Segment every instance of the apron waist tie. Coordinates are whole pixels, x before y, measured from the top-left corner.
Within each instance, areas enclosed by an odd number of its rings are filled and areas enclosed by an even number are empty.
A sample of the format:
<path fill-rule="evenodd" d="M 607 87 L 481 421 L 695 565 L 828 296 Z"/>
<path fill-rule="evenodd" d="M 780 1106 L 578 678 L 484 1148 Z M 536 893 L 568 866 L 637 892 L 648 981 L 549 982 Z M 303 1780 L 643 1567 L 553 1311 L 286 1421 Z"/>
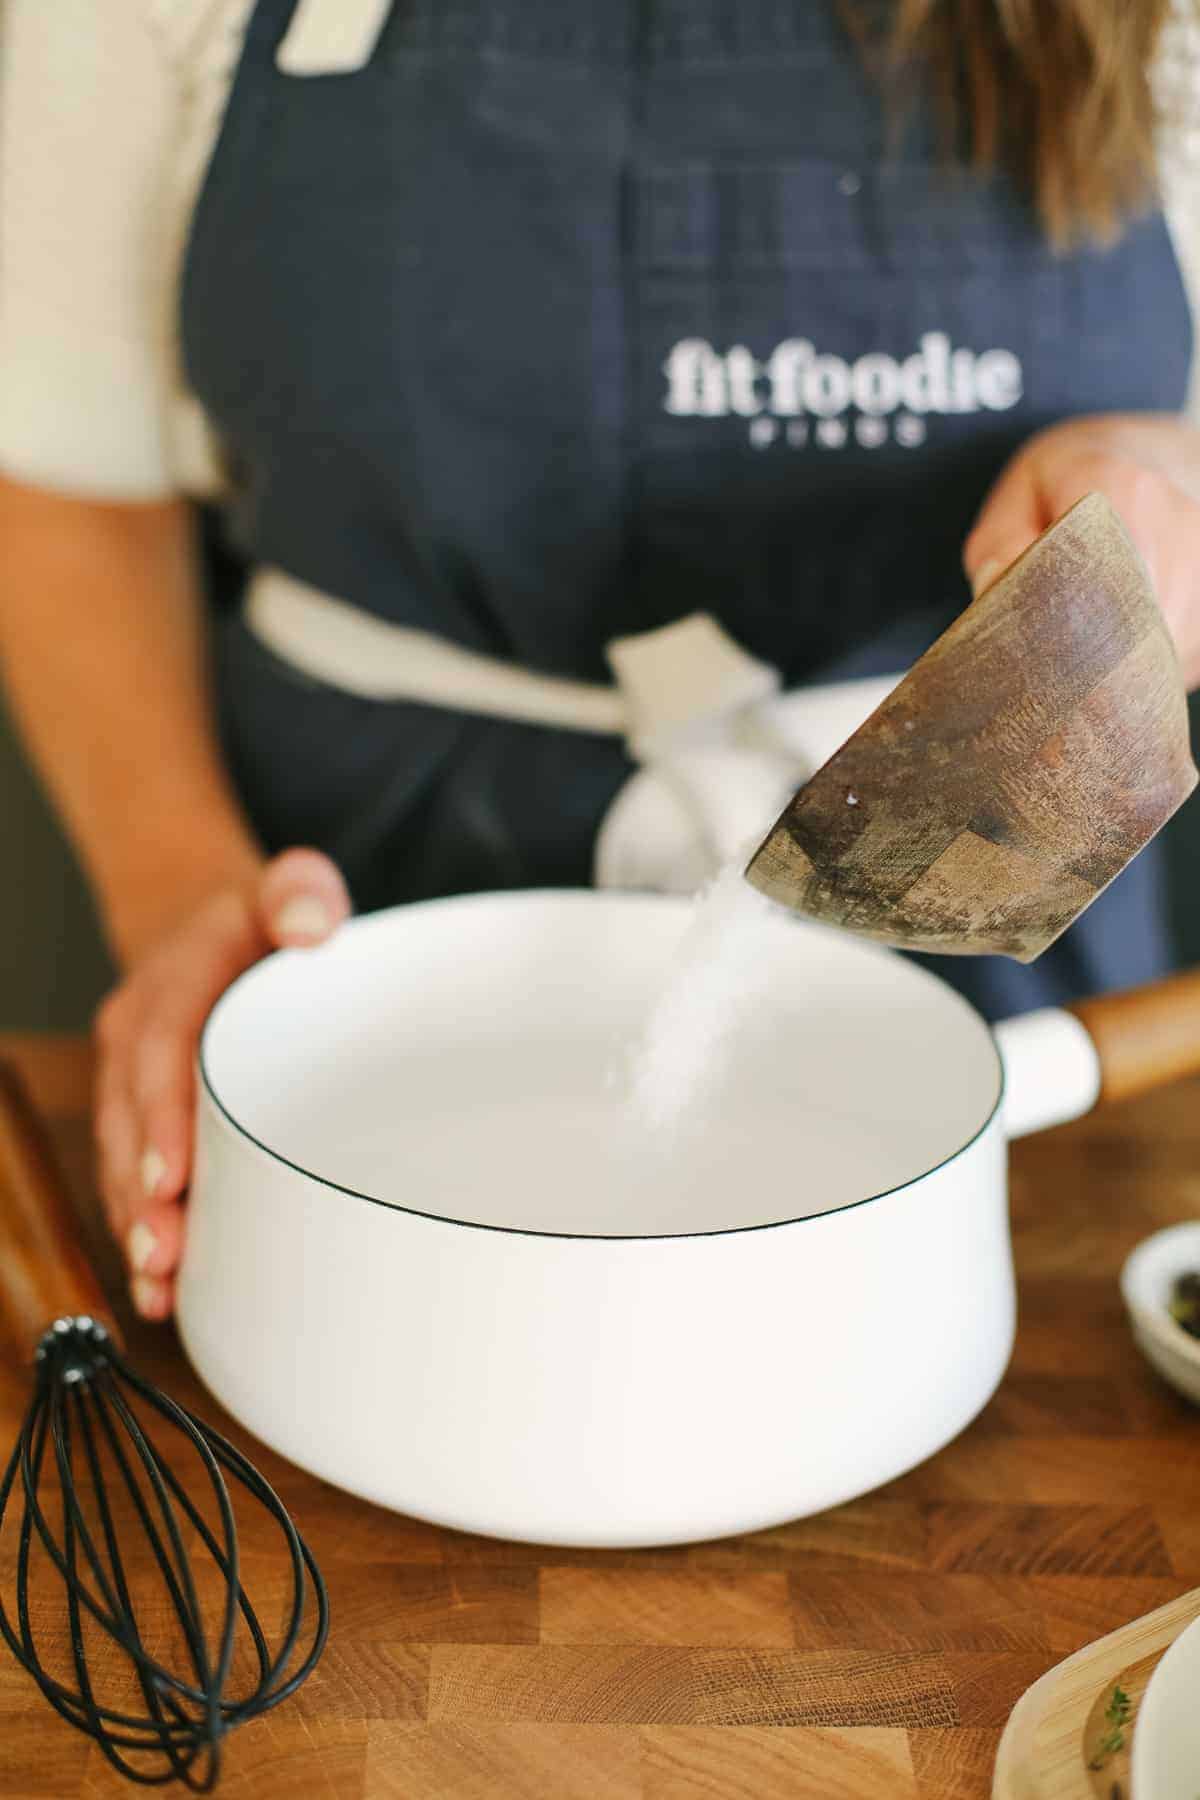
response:
<path fill-rule="evenodd" d="M 567 730 L 624 736 L 630 755 L 641 766 L 618 791 L 596 835 L 596 885 L 692 891 L 735 853 L 749 854 L 797 788 L 876 708 L 902 677 L 895 675 L 780 692 L 779 671 L 747 654 L 709 614 L 693 614 L 662 628 L 614 640 L 606 648 L 614 686 L 544 675 L 452 643 L 432 633 L 394 623 L 328 595 L 276 568 L 257 569 L 247 591 L 244 619 L 252 633 L 277 656 L 304 675 L 372 701 L 406 701 Z"/>
<path fill-rule="evenodd" d="M 376 701 L 405 700 L 566 729 L 618 734 L 625 730 L 626 710 L 621 693 L 607 686 L 544 676 L 465 648 L 427 632 L 382 619 L 353 604 L 333 598 L 277 569 L 263 568 L 253 575 L 245 603 L 245 622 L 262 643 L 300 672 L 349 692 Z"/>

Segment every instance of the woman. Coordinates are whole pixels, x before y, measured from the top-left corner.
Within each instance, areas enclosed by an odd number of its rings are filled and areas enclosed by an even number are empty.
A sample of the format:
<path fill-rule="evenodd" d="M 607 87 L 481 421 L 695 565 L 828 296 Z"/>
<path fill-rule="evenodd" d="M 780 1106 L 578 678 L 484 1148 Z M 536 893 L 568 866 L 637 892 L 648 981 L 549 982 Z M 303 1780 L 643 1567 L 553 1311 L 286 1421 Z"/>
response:
<path fill-rule="evenodd" d="M 274 945 L 319 942 L 357 905 L 491 886 L 588 880 L 597 825 L 631 766 L 618 739 L 410 700 L 380 702 L 304 677 L 263 645 L 211 560 L 205 598 L 185 493 L 204 491 L 194 445 L 197 409 L 224 462 L 223 519 L 240 559 L 268 577 L 544 676 L 602 682 L 609 643 L 703 610 L 792 684 L 900 669 L 1060 511 L 1094 487 L 1107 492 L 1146 553 L 1189 683 L 1200 677 L 1200 437 L 1183 421 L 1192 329 L 1177 247 L 1155 202 L 1153 70 L 1172 104 L 1191 99 L 1192 26 L 1164 22 L 1165 0 L 904 0 L 891 8 L 734 0 L 521 0 L 111 0 L 8 0 L 4 108 L 3 312 L 0 316 L 1 641 L 13 707 L 90 875 L 124 976 L 100 1013 L 97 1130 L 105 1200 L 145 1316 L 169 1313 L 189 1161 L 190 1064 L 200 1023 L 224 985 Z M 948 973 L 990 1010 L 1153 975 L 1168 960 L 1154 861 L 1144 857 L 1038 965 L 952 963 Z M 207 621 L 215 625 L 214 705 L 203 652 Z"/>

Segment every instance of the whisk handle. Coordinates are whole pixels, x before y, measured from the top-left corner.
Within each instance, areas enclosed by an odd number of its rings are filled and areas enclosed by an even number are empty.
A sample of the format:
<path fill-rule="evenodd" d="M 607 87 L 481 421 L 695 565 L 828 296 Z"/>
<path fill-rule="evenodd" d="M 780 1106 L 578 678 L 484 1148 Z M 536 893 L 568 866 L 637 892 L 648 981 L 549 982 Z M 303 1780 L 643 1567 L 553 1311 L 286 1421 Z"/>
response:
<path fill-rule="evenodd" d="M 87 1314 L 99 1319 L 116 1335 L 110 1310 L 81 1245 L 70 1199 L 45 1133 L 19 1077 L 9 1065 L 0 1060 L 0 1312 L 17 1342 L 35 1343 L 51 1322 L 60 1316 Z"/>

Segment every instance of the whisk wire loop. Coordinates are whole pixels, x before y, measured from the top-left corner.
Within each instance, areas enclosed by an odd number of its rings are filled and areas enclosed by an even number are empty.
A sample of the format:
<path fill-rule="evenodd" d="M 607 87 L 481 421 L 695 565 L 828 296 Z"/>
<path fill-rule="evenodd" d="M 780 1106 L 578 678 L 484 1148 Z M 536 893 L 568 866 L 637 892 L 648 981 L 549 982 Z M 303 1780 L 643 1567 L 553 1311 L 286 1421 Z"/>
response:
<path fill-rule="evenodd" d="M 133 1782 L 151 1787 L 177 1780 L 196 1793 L 209 1793 L 217 1782 L 224 1735 L 286 1700 L 309 1674 L 325 1647 L 328 1630 L 328 1595 L 315 1561 L 272 1488 L 233 1444 L 129 1368 L 102 1324 L 81 1317 L 56 1321 L 37 1346 L 34 1396 L 0 1481 L 0 1543 L 17 1507 L 14 1617 L 0 1588 L 0 1635 L 60 1716 L 97 1743 L 110 1764 Z M 243 1584 L 231 1482 L 265 1509 L 286 1545 L 292 1596 L 280 1630 L 269 1638 Z M 185 1649 L 185 1668 L 170 1669 L 148 1648 L 110 1491 L 113 1475 L 140 1526 Z M 38 1550 L 62 1583 L 72 1679 L 50 1662 L 34 1625 L 30 1593 Z M 130 1664 L 145 1712 L 107 1703 L 92 1663 L 97 1628 Z M 213 1516 L 207 1517 L 178 1471 L 148 1435 L 152 1416 L 169 1426 L 204 1472 Z M 205 1611 L 185 1533 L 190 1530 L 223 1580 L 221 1604 Z M 253 1686 L 230 1695 L 241 1621 L 252 1649 Z M 311 1596 L 311 1634 L 304 1656 L 293 1667 Z"/>
<path fill-rule="evenodd" d="M 114 1523 L 87 1408 L 82 1406 L 77 1389 L 75 1396 L 80 1426 L 107 1551 L 123 1615 L 129 1618 L 136 1635 L 136 1621 Z M 186 1722 L 186 1717 L 171 1694 L 162 1695 L 150 1675 L 144 1661 L 136 1663 L 137 1678 L 150 1718 L 157 1729 L 158 1745 L 169 1766 L 160 1773 L 164 1782 L 174 1777 L 183 1778 L 195 1754 L 180 1758 L 164 1714 L 169 1707 L 176 1723 Z M 101 1747 L 108 1760 L 123 1773 L 129 1773 L 130 1765 L 117 1751 L 130 1746 L 130 1739 L 110 1733 L 100 1739 Z"/>

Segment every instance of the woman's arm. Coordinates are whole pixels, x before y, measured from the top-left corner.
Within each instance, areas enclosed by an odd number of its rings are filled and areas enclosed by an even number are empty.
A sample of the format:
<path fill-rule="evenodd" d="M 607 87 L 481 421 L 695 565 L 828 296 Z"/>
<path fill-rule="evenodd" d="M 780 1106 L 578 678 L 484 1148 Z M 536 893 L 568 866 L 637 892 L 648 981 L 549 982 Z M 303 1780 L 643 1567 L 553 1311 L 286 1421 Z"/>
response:
<path fill-rule="evenodd" d="M 0 479 L 0 666 L 22 731 L 84 862 L 125 974 L 99 1013 L 95 1123 L 103 1197 L 111 1225 L 127 1250 L 137 1307 L 152 1318 L 166 1316 L 182 1242 L 182 1199 L 190 1169 L 194 1054 L 202 1023 L 219 994 L 241 971 L 277 945 L 320 942 L 349 913 L 349 899 L 335 866 L 314 850 L 290 850 L 268 862 L 256 844 L 220 761 L 208 698 L 202 607 L 187 510 L 180 502 L 102 503 L 72 499 Z"/>
<path fill-rule="evenodd" d="M 312 850 L 292 850 L 266 863 L 221 766 L 207 695 L 203 614 L 186 508 L 178 502 L 177 275 L 185 206 L 180 160 L 192 116 L 183 101 L 212 46 L 249 11 L 243 4 L 152 7 L 140 0 L 0 0 L 0 467 L 10 479 L 0 483 L 0 662 L 16 716 L 88 872 L 125 975 L 99 1012 L 96 1111 L 101 1186 L 110 1222 L 126 1247 L 138 1309 L 156 1318 L 169 1311 L 190 1160 L 194 1053 L 202 1022 L 227 982 L 277 944 L 318 942 L 350 909 L 344 885 L 332 863 Z"/>
<path fill-rule="evenodd" d="M 134 959 L 218 885 L 243 888 L 255 879 L 263 860 L 220 762 L 208 702 L 203 622 L 189 511 L 184 503 L 113 504 L 68 498 L 0 479 L 0 667 L 18 722 L 91 880 L 114 950 L 123 963 Z"/>

